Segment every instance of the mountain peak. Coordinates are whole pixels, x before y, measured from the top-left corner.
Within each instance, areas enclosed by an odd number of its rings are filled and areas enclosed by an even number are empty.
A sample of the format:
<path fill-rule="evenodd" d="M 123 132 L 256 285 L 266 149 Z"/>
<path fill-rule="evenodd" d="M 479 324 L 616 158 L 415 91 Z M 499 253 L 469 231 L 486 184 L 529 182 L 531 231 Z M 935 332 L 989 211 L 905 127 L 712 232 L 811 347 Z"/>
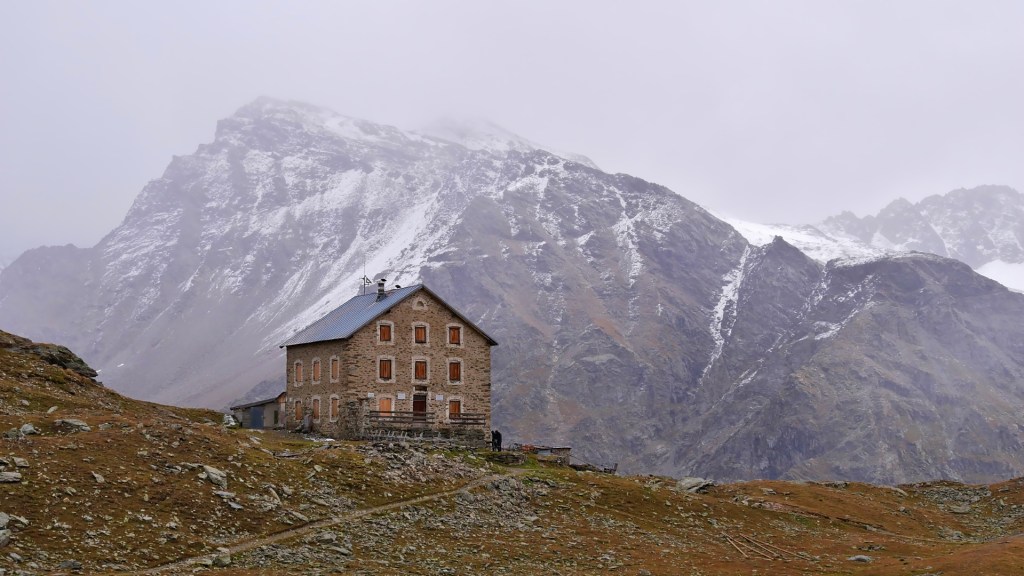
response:
<path fill-rule="evenodd" d="M 461 145 L 472 150 L 482 150 L 495 152 L 544 150 L 561 157 L 595 169 L 600 169 L 593 161 L 581 154 L 564 152 L 532 141 L 514 133 L 485 118 L 475 117 L 456 118 L 452 117 L 442 117 L 420 128 L 417 132 Z"/>

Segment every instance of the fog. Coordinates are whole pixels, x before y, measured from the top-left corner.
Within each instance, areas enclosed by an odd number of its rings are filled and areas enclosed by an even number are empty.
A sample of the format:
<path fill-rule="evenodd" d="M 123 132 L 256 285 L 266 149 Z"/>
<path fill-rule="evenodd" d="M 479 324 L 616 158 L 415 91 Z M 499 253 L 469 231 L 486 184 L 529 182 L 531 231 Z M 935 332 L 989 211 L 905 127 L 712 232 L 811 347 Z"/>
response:
<path fill-rule="evenodd" d="M 71 243 L 90 247 L 120 222 L 141 187 L 160 175 L 173 155 L 188 154 L 212 138 L 216 122 L 261 95 L 312 102 L 354 117 L 415 129 L 442 116 L 483 117 L 531 140 L 589 156 L 606 171 L 629 173 L 664 185 L 717 212 L 757 222 L 813 223 L 839 211 L 874 212 L 898 196 L 914 200 L 953 189 L 991 183 L 1024 188 L 1024 34 L 1023 2 L 571 2 L 40 2 L 0 3 L 0 265 L 31 246 Z"/>

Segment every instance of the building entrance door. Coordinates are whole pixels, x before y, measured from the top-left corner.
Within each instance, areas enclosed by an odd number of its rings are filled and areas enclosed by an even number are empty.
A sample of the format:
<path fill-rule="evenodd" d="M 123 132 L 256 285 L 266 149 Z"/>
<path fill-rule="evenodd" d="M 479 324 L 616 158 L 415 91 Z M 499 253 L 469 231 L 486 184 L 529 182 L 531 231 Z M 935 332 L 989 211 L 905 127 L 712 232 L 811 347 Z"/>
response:
<path fill-rule="evenodd" d="M 262 429 L 264 426 L 264 406 L 259 406 L 257 407 L 253 407 L 249 409 L 250 415 L 251 417 L 250 428 L 255 429 Z"/>
<path fill-rule="evenodd" d="M 416 393 L 413 397 L 413 414 L 414 420 L 421 421 L 426 420 L 427 401 L 427 397 L 425 393 Z"/>

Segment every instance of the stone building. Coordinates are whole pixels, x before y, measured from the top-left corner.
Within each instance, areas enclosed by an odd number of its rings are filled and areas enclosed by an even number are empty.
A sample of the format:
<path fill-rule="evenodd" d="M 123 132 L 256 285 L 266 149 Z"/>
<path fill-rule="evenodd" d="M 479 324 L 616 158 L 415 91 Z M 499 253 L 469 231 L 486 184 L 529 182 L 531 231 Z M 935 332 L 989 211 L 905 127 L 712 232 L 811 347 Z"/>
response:
<path fill-rule="evenodd" d="M 386 290 L 382 279 L 375 293 L 357 295 L 286 341 L 287 381 L 286 429 L 304 428 L 336 438 L 358 438 L 380 433 L 406 433 L 460 437 L 472 441 L 486 442 L 490 435 L 491 347 L 498 343 L 423 284 Z"/>

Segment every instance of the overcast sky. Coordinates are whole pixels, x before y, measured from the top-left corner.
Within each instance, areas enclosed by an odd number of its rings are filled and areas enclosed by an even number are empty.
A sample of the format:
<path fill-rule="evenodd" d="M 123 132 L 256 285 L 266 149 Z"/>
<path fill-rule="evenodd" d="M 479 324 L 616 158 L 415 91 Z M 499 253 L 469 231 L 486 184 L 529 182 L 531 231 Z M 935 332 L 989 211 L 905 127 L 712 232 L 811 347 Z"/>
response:
<path fill-rule="evenodd" d="M 159 177 L 173 155 L 188 154 L 212 138 L 216 122 L 261 95 L 311 102 L 356 117 L 413 129 L 442 116 L 485 117 L 515 133 L 555 148 L 586 154 L 607 171 L 629 173 L 664 185 L 715 211 L 758 222 L 813 223 L 847 208 L 861 215 L 876 211 L 899 195 L 914 200 L 953 189 L 991 183 L 1024 187 L 1024 2 L 860 1 L 666 2 L 342 2 L 286 1 L 60 2 L 0 0 L 0 263 L 33 246 L 71 243 L 89 247 L 117 225 L 146 181 Z"/>

